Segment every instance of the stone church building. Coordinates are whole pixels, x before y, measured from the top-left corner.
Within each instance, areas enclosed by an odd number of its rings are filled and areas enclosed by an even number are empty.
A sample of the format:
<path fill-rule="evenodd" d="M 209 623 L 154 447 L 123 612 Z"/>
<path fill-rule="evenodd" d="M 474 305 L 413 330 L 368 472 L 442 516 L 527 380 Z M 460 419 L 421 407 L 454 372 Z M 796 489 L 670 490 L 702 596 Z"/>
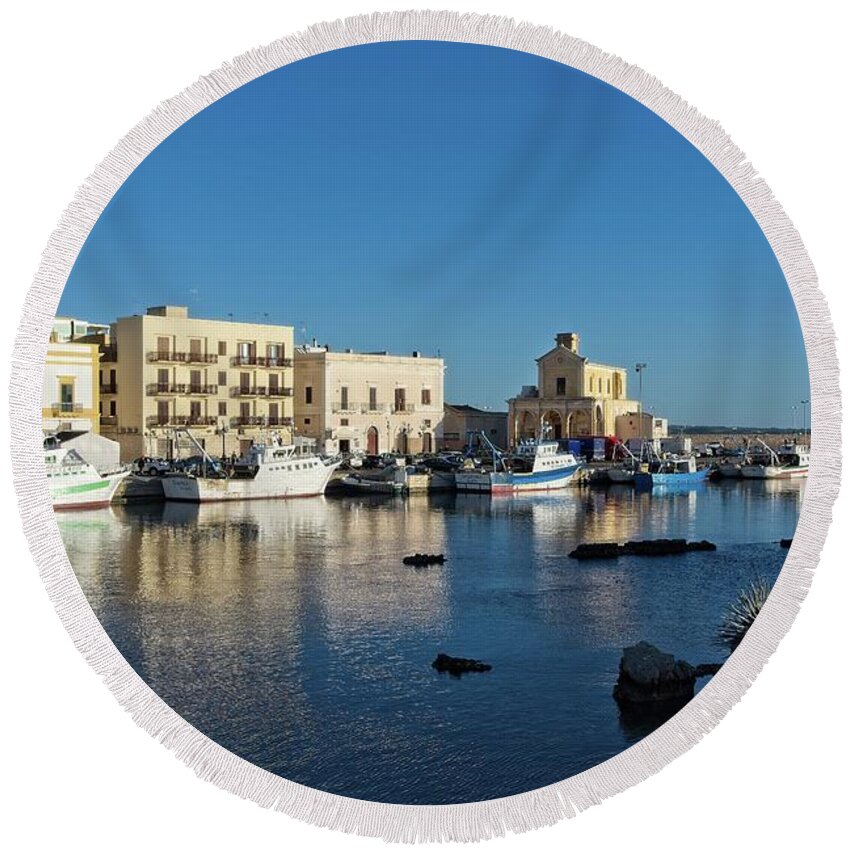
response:
<path fill-rule="evenodd" d="M 524 386 L 519 395 L 508 400 L 509 407 L 508 428 L 510 439 L 514 444 L 521 439 L 537 437 L 542 426 L 544 438 L 557 439 L 571 437 L 615 435 L 617 428 L 617 416 L 638 412 L 639 404 L 627 396 L 627 368 L 594 363 L 579 353 L 579 334 L 570 332 L 558 334 L 555 338 L 555 347 L 537 359 L 538 379 L 536 386 Z"/>

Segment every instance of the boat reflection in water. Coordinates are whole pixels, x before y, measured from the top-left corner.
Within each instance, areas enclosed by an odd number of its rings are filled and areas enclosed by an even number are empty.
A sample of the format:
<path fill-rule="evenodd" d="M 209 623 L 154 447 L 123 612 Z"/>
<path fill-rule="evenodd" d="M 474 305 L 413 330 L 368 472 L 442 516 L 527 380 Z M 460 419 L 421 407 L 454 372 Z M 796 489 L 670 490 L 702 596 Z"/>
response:
<path fill-rule="evenodd" d="M 633 487 L 581 488 L 495 499 L 487 495 L 449 493 L 413 499 L 317 499 L 201 505 L 176 503 L 112 509 L 57 519 L 72 564 L 88 599 L 111 639 L 148 684 L 188 721 L 214 740 L 265 769 L 307 785 L 347 796 L 404 804 L 432 804 L 489 799 L 531 790 L 582 771 L 623 750 L 654 726 L 622 721 L 611 694 L 622 648 L 643 639 L 696 664 L 723 660 L 714 638 L 723 609 L 758 574 L 773 581 L 786 555 L 776 541 L 794 535 L 804 481 L 727 482 L 680 492 L 636 493 Z M 649 559 L 624 556 L 610 561 L 580 562 L 566 556 L 579 543 L 657 537 L 707 538 L 718 544 L 718 551 Z M 438 652 L 483 659 L 493 671 L 456 679 L 440 675 L 429 666 Z M 403 556 L 417 552 L 445 553 L 445 565 L 419 569 L 402 565 Z"/>

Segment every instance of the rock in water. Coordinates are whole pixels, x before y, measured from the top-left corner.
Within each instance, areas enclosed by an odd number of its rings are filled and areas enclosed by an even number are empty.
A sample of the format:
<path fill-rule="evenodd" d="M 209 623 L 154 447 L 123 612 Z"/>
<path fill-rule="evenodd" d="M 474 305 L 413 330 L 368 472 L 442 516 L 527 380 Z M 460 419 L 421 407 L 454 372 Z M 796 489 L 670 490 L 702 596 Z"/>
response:
<path fill-rule="evenodd" d="M 484 672 L 492 670 L 492 666 L 478 660 L 455 657 L 453 657 L 443 653 L 439 653 L 431 666 L 439 672 L 447 672 L 455 676 L 459 676 L 463 673 L 470 672 Z"/>
<path fill-rule="evenodd" d="M 785 549 L 789 549 L 793 542 L 793 538 L 780 539 L 780 547 Z"/>
<path fill-rule="evenodd" d="M 694 667 L 682 660 L 676 660 L 672 654 L 663 653 L 657 647 L 643 641 L 636 645 L 625 648 L 620 662 L 618 679 L 612 696 L 622 705 L 642 705 L 667 702 L 685 702 L 693 697 L 696 672 Z"/>

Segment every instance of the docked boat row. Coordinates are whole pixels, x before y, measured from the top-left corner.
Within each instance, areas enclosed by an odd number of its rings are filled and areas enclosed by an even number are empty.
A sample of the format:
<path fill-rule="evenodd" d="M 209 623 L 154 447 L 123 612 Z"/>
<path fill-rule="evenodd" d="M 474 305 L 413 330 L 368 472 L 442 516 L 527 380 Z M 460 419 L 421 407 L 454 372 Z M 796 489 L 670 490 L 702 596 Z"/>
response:
<path fill-rule="evenodd" d="M 135 470 L 156 476 L 161 483 L 161 497 L 171 501 L 204 502 L 307 497 L 324 494 L 332 478 L 336 487 L 353 494 L 387 496 L 449 488 L 464 493 L 505 494 L 561 490 L 577 479 L 577 473 L 588 465 L 564 447 L 564 442 L 542 438 L 521 441 L 511 453 L 494 445 L 484 433 L 470 432 L 467 453 L 427 458 L 432 462 L 407 466 L 400 457 L 377 471 L 359 469 L 349 462 L 347 474 L 335 474 L 344 461 L 341 457 L 331 458 L 316 454 L 311 443 L 284 444 L 273 435 L 267 444 L 255 444 L 241 457 L 214 460 L 188 430 L 185 435 L 198 451 L 191 463 L 144 460 Z M 696 456 L 660 455 L 648 444 L 638 457 L 627 450 L 623 462 L 594 470 L 613 484 L 632 484 L 639 489 L 679 487 L 697 485 L 712 476 L 751 479 L 797 478 L 808 475 L 809 448 L 789 442 L 774 450 L 760 440 L 747 444 L 738 456 L 727 457 L 721 463 L 698 465 Z M 134 470 L 128 468 L 100 472 L 77 452 L 51 437 L 45 440 L 44 447 L 48 484 L 55 509 L 88 508 L 110 505 L 120 485 Z M 143 480 L 136 476 L 133 486 Z"/>

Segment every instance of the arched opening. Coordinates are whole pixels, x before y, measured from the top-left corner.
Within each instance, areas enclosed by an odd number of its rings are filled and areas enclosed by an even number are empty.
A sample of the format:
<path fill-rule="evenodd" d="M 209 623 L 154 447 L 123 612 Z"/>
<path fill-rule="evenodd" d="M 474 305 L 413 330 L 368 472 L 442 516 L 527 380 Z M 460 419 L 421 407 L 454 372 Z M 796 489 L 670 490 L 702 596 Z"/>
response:
<path fill-rule="evenodd" d="M 409 442 L 407 430 L 401 430 L 397 437 L 397 453 L 405 455 L 409 453 Z"/>
<path fill-rule="evenodd" d="M 432 453 L 432 437 L 431 433 L 427 432 L 422 435 L 422 452 L 426 454 Z"/>
<path fill-rule="evenodd" d="M 530 411 L 525 411 L 520 415 L 519 426 L 519 439 L 534 439 L 536 435 L 537 420 L 535 414 Z"/>
<path fill-rule="evenodd" d="M 601 406 L 597 405 L 595 417 L 595 425 L 594 432 L 596 436 L 601 436 L 605 435 L 605 427 L 604 418 Z"/>
<path fill-rule="evenodd" d="M 366 432 L 366 440 L 367 454 L 374 455 L 378 454 L 379 440 L 378 429 L 371 425 Z"/>
<path fill-rule="evenodd" d="M 569 418 L 569 436 L 573 437 L 590 436 L 592 423 L 590 411 L 584 409 L 580 409 L 573 412 Z"/>
<path fill-rule="evenodd" d="M 555 440 L 561 439 L 563 435 L 563 425 L 561 416 L 558 411 L 551 410 L 546 413 L 543 418 L 544 430 L 544 435 L 546 439 Z"/>

